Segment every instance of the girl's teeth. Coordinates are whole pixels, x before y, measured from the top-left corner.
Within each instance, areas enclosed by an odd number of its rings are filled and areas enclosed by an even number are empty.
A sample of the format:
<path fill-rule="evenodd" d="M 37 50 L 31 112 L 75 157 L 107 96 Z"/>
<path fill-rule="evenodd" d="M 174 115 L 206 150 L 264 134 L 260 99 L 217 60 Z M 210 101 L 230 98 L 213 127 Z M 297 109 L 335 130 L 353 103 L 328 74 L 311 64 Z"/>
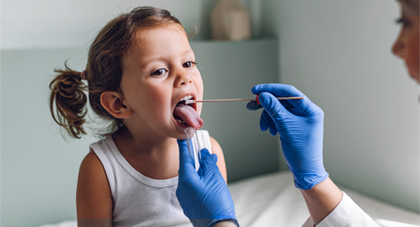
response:
<path fill-rule="evenodd" d="M 180 119 L 176 119 L 177 122 L 182 124 L 186 124 L 186 122 Z"/>
<path fill-rule="evenodd" d="M 192 98 L 194 96 L 191 95 L 189 95 L 181 99 L 181 101 L 186 101 Z"/>

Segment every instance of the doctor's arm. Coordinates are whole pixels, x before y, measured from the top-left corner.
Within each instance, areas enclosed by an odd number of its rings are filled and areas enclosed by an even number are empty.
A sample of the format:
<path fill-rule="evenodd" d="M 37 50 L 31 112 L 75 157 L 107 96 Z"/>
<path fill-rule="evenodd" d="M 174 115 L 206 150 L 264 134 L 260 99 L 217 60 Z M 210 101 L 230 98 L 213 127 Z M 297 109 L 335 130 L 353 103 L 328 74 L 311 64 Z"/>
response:
<path fill-rule="evenodd" d="M 310 214 L 311 218 L 315 225 L 319 223 L 329 214 L 335 209 L 340 202 L 344 194 L 341 191 L 334 183 L 329 177 L 327 179 L 316 185 L 312 188 L 307 190 L 300 190 L 304 198 Z"/>
<path fill-rule="evenodd" d="M 333 226 L 350 227 L 379 226 L 343 192 L 332 182 L 324 168 L 322 159 L 323 121 L 324 115 L 322 110 L 313 103 L 302 93 L 292 86 L 279 84 L 269 84 L 265 85 L 258 85 L 253 88 L 253 93 L 259 95 L 259 101 L 262 105 L 257 105 L 255 101 L 248 104 L 247 108 L 253 110 L 264 108 L 261 118 L 260 126 L 263 131 L 269 130 L 272 135 L 279 133 L 284 156 L 289 168 L 293 174 L 296 187 L 300 189 L 304 197 L 311 216 L 303 226 L 310 227 L 319 222 L 318 227 L 329 227 Z M 202 158 L 199 171 L 195 172 L 194 161 L 190 156 L 185 140 L 178 140 L 180 152 L 180 161 L 179 180 L 176 195 L 185 214 L 195 226 L 211 227 L 215 226 L 222 227 L 231 225 L 238 226 L 233 201 L 226 184 L 216 164 L 218 155 L 210 155 L 206 149 L 201 150 Z M 304 96 L 303 100 L 279 101 L 275 98 L 283 96 Z"/>
<path fill-rule="evenodd" d="M 304 197 L 309 211 L 312 218 L 316 224 L 326 217 L 340 202 L 342 197 L 342 192 L 329 178 L 323 164 L 323 125 L 324 115 L 323 110 L 309 100 L 304 94 L 291 85 L 277 84 L 262 84 L 254 87 L 251 91 L 259 97 L 260 106 L 255 102 L 248 103 L 247 108 L 253 110 L 263 108 L 260 123 L 260 127 L 262 131 L 269 130 L 272 135 L 279 134 L 281 142 L 283 153 L 289 168 L 293 174 L 294 178 L 295 186 L 300 189 Z M 288 100 L 280 101 L 275 98 L 283 96 L 298 97 L 304 97 L 304 99 L 298 100 Z"/>
<path fill-rule="evenodd" d="M 283 153 L 288 166 L 293 174 L 295 186 L 300 189 L 306 203 L 311 216 L 310 225 L 303 226 L 341 226 L 345 227 L 356 226 L 360 227 L 365 226 L 379 226 L 345 194 L 336 186 L 330 178 L 324 167 L 323 160 L 323 134 L 324 114 L 321 108 L 312 102 L 301 92 L 291 85 L 277 84 L 261 84 L 253 87 L 252 92 L 257 95 L 260 105 L 255 102 L 248 103 L 247 108 L 253 110 L 263 108 L 260 123 L 260 127 L 262 131 L 269 130 L 272 135 L 279 134 Z M 296 100 L 285 100 L 279 101 L 275 97 L 304 97 L 304 99 Z"/>

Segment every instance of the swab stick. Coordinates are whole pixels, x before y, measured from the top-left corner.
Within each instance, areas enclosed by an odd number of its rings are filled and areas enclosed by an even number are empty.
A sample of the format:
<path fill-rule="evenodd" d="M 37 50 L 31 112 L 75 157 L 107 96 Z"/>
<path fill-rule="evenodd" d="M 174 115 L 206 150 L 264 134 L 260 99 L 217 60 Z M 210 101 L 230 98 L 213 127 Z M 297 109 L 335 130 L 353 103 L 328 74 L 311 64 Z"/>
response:
<path fill-rule="evenodd" d="M 258 96 L 259 96 L 258 94 L 257 97 L 254 99 L 218 99 L 200 100 L 187 100 L 186 99 L 185 104 L 197 103 L 202 102 L 228 102 L 245 101 L 256 101 L 258 105 L 259 104 L 260 104 L 258 100 Z M 303 97 L 277 97 L 278 100 L 292 100 L 303 99 Z"/>

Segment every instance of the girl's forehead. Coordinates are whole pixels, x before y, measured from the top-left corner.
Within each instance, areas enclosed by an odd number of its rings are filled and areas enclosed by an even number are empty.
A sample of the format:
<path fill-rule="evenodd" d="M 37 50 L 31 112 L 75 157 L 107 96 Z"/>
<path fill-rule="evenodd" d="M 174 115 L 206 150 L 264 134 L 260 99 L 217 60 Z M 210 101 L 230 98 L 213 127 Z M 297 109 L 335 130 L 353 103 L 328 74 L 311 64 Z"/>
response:
<path fill-rule="evenodd" d="M 130 57 L 137 59 L 145 59 L 150 58 L 155 55 L 162 55 L 162 53 L 183 53 L 187 51 L 192 52 L 191 48 L 189 44 L 188 37 L 185 31 L 181 26 L 176 24 L 171 24 L 173 25 L 158 26 L 138 29 L 136 30 L 131 44 L 124 55 L 123 61 L 127 61 Z"/>
<path fill-rule="evenodd" d="M 167 32 L 172 32 L 181 34 L 186 36 L 186 33 L 184 29 L 180 24 L 171 23 L 169 24 L 162 24 L 153 26 L 145 27 L 140 27 L 135 30 L 134 39 L 133 41 L 138 43 L 139 45 L 146 38 L 150 38 L 149 35 L 155 31 L 159 30 Z"/>
<path fill-rule="evenodd" d="M 135 32 L 134 37 L 130 46 L 129 49 L 135 50 L 144 49 L 150 49 L 150 44 L 160 42 L 168 42 L 168 41 L 173 43 L 177 42 L 176 46 L 177 45 L 186 44 L 187 42 L 189 46 L 188 37 L 184 29 L 180 25 L 176 24 L 172 24 L 168 25 L 143 28 L 138 29 Z"/>

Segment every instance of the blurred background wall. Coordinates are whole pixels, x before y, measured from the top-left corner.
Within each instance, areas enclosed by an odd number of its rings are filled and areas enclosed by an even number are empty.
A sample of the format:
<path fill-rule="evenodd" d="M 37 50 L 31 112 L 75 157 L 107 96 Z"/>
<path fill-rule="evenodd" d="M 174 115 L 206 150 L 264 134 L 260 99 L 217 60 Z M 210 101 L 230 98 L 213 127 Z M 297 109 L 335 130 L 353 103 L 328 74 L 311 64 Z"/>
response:
<path fill-rule="evenodd" d="M 324 159 L 326 168 L 333 180 L 338 183 L 370 196 L 419 213 L 419 155 L 420 151 L 419 98 L 419 87 L 408 75 L 404 63 L 391 54 L 391 48 L 398 35 L 400 27 L 394 22 L 399 16 L 399 7 L 395 1 L 374 0 L 366 1 L 362 0 L 342 1 L 320 0 L 313 1 L 303 0 L 267 0 L 262 4 L 263 10 L 262 29 L 265 35 L 275 35 L 279 40 L 279 79 L 281 83 L 292 84 L 302 91 L 313 101 L 325 111 Z"/>

